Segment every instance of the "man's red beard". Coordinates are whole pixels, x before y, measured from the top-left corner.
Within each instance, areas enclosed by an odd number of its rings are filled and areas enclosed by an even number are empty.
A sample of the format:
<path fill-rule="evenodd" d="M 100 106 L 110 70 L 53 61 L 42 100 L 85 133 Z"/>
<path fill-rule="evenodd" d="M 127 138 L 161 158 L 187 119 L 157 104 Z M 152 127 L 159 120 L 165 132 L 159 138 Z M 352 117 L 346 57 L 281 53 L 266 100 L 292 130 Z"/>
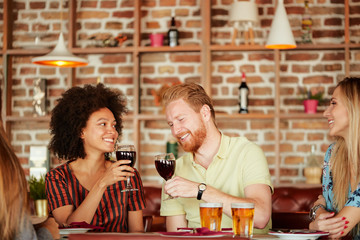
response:
<path fill-rule="evenodd" d="M 178 137 L 180 145 L 181 145 L 185 152 L 196 152 L 202 145 L 207 135 L 205 127 L 203 122 L 201 120 L 201 124 L 199 128 L 193 133 L 192 133 L 189 131 L 181 134 L 180 136 L 186 135 L 184 134 L 189 133 L 189 136 L 186 138 L 191 138 L 189 139 L 191 140 L 187 139 L 186 142 L 181 142 L 179 137 Z"/>

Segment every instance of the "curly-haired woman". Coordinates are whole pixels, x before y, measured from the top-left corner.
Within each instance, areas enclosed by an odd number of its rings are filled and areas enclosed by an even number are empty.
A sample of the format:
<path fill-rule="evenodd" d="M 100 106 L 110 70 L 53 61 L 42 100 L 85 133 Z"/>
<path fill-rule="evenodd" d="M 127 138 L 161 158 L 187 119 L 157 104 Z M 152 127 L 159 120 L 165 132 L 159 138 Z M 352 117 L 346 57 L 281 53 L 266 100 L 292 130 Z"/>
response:
<path fill-rule="evenodd" d="M 84 221 L 93 225 L 104 227 L 104 231 L 111 232 L 143 232 L 142 210 L 145 206 L 142 183 L 138 171 L 124 164 L 131 162 L 127 160 L 114 162 L 107 160 L 107 153 L 114 151 L 114 147 L 122 128 L 122 115 L 126 113 L 125 98 L 121 92 L 113 89 L 107 88 L 101 83 L 95 86 L 89 85 L 71 88 L 64 93 L 52 112 L 50 127 L 52 137 L 49 148 L 61 159 L 67 160 L 67 162 L 50 171 L 46 176 L 46 191 L 49 204 L 49 210 L 59 224 L 67 224 Z M 132 185 L 140 191 L 121 192 L 126 186 L 126 178 L 131 175 Z"/>
<path fill-rule="evenodd" d="M 328 120 L 329 128 L 329 135 L 335 138 L 335 143 L 330 145 L 325 156 L 323 172 L 323 193 L 315 203 L 311 211 L 313 221 L 308 228 L 329 232 L 329 238 L 335 238 L 346 237 L 352 239 L 360 239 L 360 234 L 359 230 L 360 222 L 360 130 L 359 126 L 360 122 L 360 78 L 346 78 L 339 82 L 333 93 L 329 107 L 325 110 L 324 115 Z"/>

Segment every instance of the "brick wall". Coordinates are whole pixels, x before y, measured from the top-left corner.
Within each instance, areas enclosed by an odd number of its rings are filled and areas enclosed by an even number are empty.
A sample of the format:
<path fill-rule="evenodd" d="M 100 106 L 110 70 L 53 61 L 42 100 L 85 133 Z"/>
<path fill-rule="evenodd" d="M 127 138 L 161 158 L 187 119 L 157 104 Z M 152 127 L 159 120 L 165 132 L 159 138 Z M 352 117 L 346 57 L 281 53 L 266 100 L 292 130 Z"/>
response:
<path fill-rule="evenodd" d="M 250 91 L 250 112 L 273 113 L 275 93 L 274 84 L 274 57 L 272 51 L 242 52 L 212 52 L 212 61 L 211 92 L 217 112 L 234 113 L 238 111 L 238 88 L 242 71 L 246 71 L 248 84 Z M 303 112 L 303 106 L 296 89 L 300 85 L 324 88 L 326 100 L 336 83 L 345 76 L 344 51 L 332 50 L 310 51 L 292 50 L 281 52 L 281 113 Z M 123 45 L 128 46 L 133 45 L 133 1 L 79 1 L 77 8 L 77 46 L 84 48 L 99 44 L 107 37 L 122 34 L 128 38 Z M 186 82 L 201 82 L 201 64 L 200 53 L 149 53 L 141 55 L 141 113 L 159 114 L 163 110 L 154 103 L 152 92 L 158 90 L 163 83 Z M 292 183 L 304 182 L 303 172 L 312 143 L 316 145 L 316 155 L 321 159 L 331 141 L 328 135 L 326 119 L 306 120 L 289 120 L 281 120 L 281 182 Z M 149 45 L 148 35 L 154 32 L 166 34 L 171 15 L 176 14 L 176 23 L 180 32 L 180 45 L 201 45 L 201 17 L 200 0 L 151 0 L 143 2 L 141 17 L 141 46 Z M 40 43 L 51 47 L 56 43 L 61 26 L 60 21 L 61 17 L 58 1 L 33 0 L 15 0 L 14 44 L 15 48 L 32 47 L 36 36 L 40 36 Z M 18 56 L 13 58 L 13 96 L 12 103 L 14 116 L 32 116 L 32 88 L 34 79 L 40 77 L 47 78 L 49 109 L 53 108 L 56 100 L 69 85 L 68 69 L 62 69 L 41 67 L 31 64 L 31 57 Z M 127 95 L 129 109 L 133 111 L 133 64 L 132 54 L 91 54 L 83 56 L 91 63 L 87 66 L 76 70 L 76 84 L 95 83 L 98 79 L 110 87 L 120 88 Z M 344 1 L 315 0 L 310 2 L 310 6 L 314 21 L 314 43 L 343 43 L 344 15 Z M 165 151 L 165 144 L 170 135 L 170 131 L 165 121 L 148 120 L 140 122 L 141 132 L 141 174 L 145 184 L 160 183 L 161 179 L 154 169 L 153 155 Z M 245 136 L 259 145 L 264 151 L 273 175 L 275 166 L 274 142 L 274 120 L 254 120 L 218 119 L 219 128 L 226 134 L 233 136 Z M 12 142 L 27 174 L 29 166 L 29 145 L 47 145 L 49 140 L 48 122 L 20 122 L 12 123 Z M 212 0 L 212 44 L 227 44 L 231 42 L 232 27 L 227 22 L 229 10 L 233 1 Z M 260 45 L 265 43 L 274 11 L 274 1 L 256 0 L 259 10 L 260 24 L 255 27 L 255 42 Z M 303 2 L 288 0 L 285 4 L 296 40 L 300 39 L 300 24 Z M 359 43 L 359 25 L 360 3 L 350 0 L 351 43 Z M 351 50 L 351 75 L 359 75 L 360 67 L 359 63 L 360 51 Z M 122 140 L 127 143 L 132 142 L 133 136 L 132 121 L 125 121 Z M 67 21 L 64 20 L 62 28 L 67 40 Z M 67 19 L 67 1 L 62 19 Z M 320 112 L 326 108 L 327 103 L 322 103 L 319 107 Z M 52 157 L 52 166 L 59 165 L 58 161 Z M 243 42 L 239 36 L 236 43 Z"/>

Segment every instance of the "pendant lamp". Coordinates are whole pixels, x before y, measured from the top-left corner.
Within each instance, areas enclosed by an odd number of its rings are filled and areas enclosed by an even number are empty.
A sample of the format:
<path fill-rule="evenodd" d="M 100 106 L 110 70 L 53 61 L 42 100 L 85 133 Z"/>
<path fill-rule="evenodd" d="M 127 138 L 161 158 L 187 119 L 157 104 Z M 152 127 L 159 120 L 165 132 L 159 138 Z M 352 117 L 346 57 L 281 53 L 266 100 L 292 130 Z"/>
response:
<path fill-rule="evenodd" d="M 287 49 L 296 48 L 296 44 L 292 33 L 290 25 L 283 2 L 283 0 L 279 0 L 278 3 L 273 21 L 271 27 L 269 35 L 267 42 L 265 46 L 266 48 L 275 49 Z"/>
<path fill-rule="evenodd" d="M 84 59 L 76 56 L 69 52 L 65 45 L 64 38 L 62 33 L 60 33 L 57 45 L 55 47 L 51 52 L 46 55 L 38 57 L 36 57 L 32 59 L 32 63 L 42 65 L 48 66 L 63 67 L 77 67 L 89 65 L 88 64 L 87 60 Z"/>
<path fill-rule="evenodd" d="M 237 35 L 237 31 L 239 27 L 240 23 L 244 29 L 243 33 L 245 41 L 245 45 L 248 45 L 250 39 L 250 44 L 254 46 L 254 40 L 253 25 L 259 23 L 258 10 L 256 3 L 254 2 L 246 1 L 242 1 L 240 2 L 235 2 L 231 5 L 230 12 L 229 22 L 233 24 L 234 29 L 232 39 L 232 45 L 235 45 L 235 40 Z"/>
<path fill-rule="evenodd" d="M 79 67 L 88 65 L 88 61 L 85 59 L 76 56 L 71 53 L 67 48 L 64 41 L 63 33 L 61 31 L 59 37 L 57 44 L 53 50 L 49 53 L 46 55 L 38 57 L 36 57 L 32 59 L 32 63 L 40 65 L 59 67 Z M 62 24 L 63 20 L 62 13 L 62 6 L 63 2 L 62 0 L 60 5 L 61 17 L 61 30 L 62 28 Z"/>

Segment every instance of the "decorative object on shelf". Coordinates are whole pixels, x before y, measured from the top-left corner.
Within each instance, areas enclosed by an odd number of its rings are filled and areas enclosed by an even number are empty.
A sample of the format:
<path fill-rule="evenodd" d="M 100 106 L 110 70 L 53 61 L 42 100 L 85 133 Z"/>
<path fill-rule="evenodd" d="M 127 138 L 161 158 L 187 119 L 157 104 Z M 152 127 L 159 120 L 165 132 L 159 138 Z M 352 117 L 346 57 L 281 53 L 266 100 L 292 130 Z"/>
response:
<path fill-rule="evenodd" d="M 254 38 L 253 25 L 259 22 L 258 14 L 258 10 L 257 6 L 255 2 L 245 1 L 235 2 L 231 5 L 229 21 L 233 26 L 232 45 L 235 45 L 235 41 L 238 34 L 239 25 L 241 24 L 243 31 L 244 40 L 246 45 L 254 45 Z"/>
<path fill-rule="evenodd" d="M 304 43 L 312 43 L 312 20 L 309 8 L 309 2 L 310 1 L 306 0 L 304 2 L 304 14 L 302 15 L 302 19 L 301 23 L 302 25 L 302 29 L 301 42 Z"/>
<path fill-rule="evenodd" d="M 242 72 L 242 81 L 239 87 L 239 107 L 240 105 L 239 113 L 245 114 L 248 113 L 248 99 L 249 89 L 246 83 L 246 77 L 245 72 Z"/>
<path fill-rule="evenodd" d="M 46 79 L 42 78 L 39 78 L 34 80 L 33 97 L 33 103 L 32 101 L 33 106 L 33 110 L 34 116 L 45 116 L 46 114 L 46 99 L 47 95 L 46 86 Z"/>
<path fill-rule="evenodd" d="M 272 22 L 270 31 L 269 36 L 267 42 L 265 46 L 266 48 L 275 49 L 287 49 L 296 48 L 296 44 L 293 35 L 290 25 L 283 2 L 283 0 L 278 0 L 278 2 L 274 18 Z"/>
<path fill-rule="evenodd" d="M 39 178 L 44 175 L 49 171 L 49 154 L 48 149 L 46 145 L 41 146 L 37 146 L 32 145 L 30 148 L 29 164 L 30 166 L 30 175 Z"/>
<path fill-rule="evenodd" d="M 163 46 L 163 41 L 164 35 L 160 33 L 153 33 L 151 34 L 150 35 L 151 46 L 153 47 L 156 47 Z"/>
<path fill-rule="evenodd" d="M 30 192 L 30 196 L 35 202 L 35 206 L 36 214 L 39 218 L 40 217 L 48 216 L 48 203 L 46 199 L 45 186 L 45 175 L 43 175 L 38 178 L 35 178 L 37 177 L 31 175 L 28 182 L 29 184 Z"/>
<path fill-rule="evenodd" d="M 127 40 L 127 36 L 123 36 L 122 34 L 117 35 L 119 36 L 114 37 L 110 37 L 106 39 L 103 40 L 103 47 L 121 47 L 123 42 Z"/>
<path fill-rule="evenodd" d="M 114 37 L 110 34 L 98 34 L 94 35 L 87 39 L 93 41 L 92 47 L 121 47 L 123 43 L 127 40 L 127 36 L 120 34 L 115 37 Z"/>
<path fill-rule="evenodd" d="M 324 93 L 321 87 L 312 88 L 308 90 L 306 87 L 299 87 L 299 91 L 301 95 L 301 99 L 303 100 L 304 108 L 305 113 L 312 114 L 316 113 L 318 104 L 323 100 L 323 93 Z"/>
<path fill-rule="evenodd" d="M 311 145 L 311 151 L 309 156 L 307 160 L 307 165 L 304 170 L 304 175 L 306 178 L 306 183 L 309 184 L 319 184 L 321 183 L 322 167 L 321 161 L 315 156 L 315 144 Z"/>
<path fill-rule="evenodd" d="M 167 34 L 168 40 L 168 45 L 171 47 L 178 46 L 179 44 L 179 32 L 177 28 L 176 27 L 175 17 L 173 16 L 172 15 L 171 22 L 170 29 L 169 29 Z"/>
<path fill-rule="evenodd" d="M 61 29 L 58 41 L 54 49 L 49 53 L 43 56 L 33 58 L 32 63 L 40 65 L 59 67 L 79 67 L 88 65 L 88 61 L 85 59 L 78 57 L 74 55 L 69 51 L 65 45 L 64 39 L 62 31 L 63 19 L 63 1 L 61 0 L 60 9 L 61 21 L 61 25 L 60 29 Z"/>

